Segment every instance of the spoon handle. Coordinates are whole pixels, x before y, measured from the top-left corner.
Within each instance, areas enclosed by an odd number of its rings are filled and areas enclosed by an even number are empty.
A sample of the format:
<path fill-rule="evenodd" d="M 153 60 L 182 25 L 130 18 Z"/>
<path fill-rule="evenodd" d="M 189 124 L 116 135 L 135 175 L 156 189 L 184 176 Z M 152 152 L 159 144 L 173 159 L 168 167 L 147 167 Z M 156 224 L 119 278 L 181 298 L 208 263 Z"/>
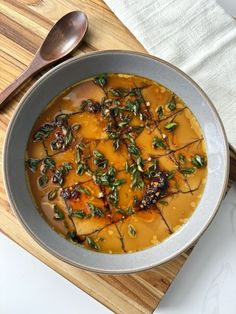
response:
<path fill-rule="evenodd" d="M 1 109 L 14 93 L 24 82 L 34 74 L 38 72 L 45 64 L 42 64 L 43 62 L 37 58 L 35 58 L 32 62 L 19 77 L 14 80 L 7 88 L 0 93 L 0 109 Z"/>

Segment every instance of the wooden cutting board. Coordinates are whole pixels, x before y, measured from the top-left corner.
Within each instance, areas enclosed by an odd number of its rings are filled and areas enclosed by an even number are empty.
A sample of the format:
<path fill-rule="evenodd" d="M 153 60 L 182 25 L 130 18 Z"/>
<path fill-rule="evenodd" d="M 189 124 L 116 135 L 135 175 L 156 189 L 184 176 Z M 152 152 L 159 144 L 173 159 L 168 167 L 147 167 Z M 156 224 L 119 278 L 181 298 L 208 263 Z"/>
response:
<path fill-rule="evenodd" d="M 73 55 L 80 55 L 90 51 L 109 49 L 124 49 L 140 51 L 146 51 L 121 23 L 101 0 L 93 0 L 89 1 L 81 0 L 0 0 L 0 87 L 1 91 L 21 73 L 30 62 L 43 39 L 51 27 L 61 16 L 70 11 L 81 10 L 87 13 L 89 20 L 89 30 L 85 42 Z M 2 181 L 2 176 L 0 172 L 0 230 L 42 261 L 69 280 L 115 312 L 120 313 L 151 313 L 157 305 L 179 270 L 186 260 L 191 250 L 183 254 L 170 262 L 151 270 L 130 275 L 116 275 L 118 276 L 96 274 L 80 270 L 57 259 L 43 249 L 30 237 L 19 223 L 9 206 Z M 3 141 L 7 126 L 18 102 L 26 91 L 41 74 L 25 85 L 9 104 L 0 112 L 0 149 L 2 154 Z M 236 159 L 231 151 L 231 180 L 236 179 Z"/>

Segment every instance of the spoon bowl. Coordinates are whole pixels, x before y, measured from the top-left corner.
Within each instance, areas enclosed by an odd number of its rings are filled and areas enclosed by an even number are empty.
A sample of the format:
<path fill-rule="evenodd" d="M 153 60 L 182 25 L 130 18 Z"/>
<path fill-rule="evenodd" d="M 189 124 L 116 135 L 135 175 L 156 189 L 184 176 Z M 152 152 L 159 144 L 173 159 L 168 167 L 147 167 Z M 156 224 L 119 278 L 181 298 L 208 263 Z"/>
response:
<path fill-rule="evenodd" d="M 73 11 L 63 16 L 52 28 L 45 39 L 41 46 L 36 53 L 34 58 L 31 63 L 22 74 L 3 91 L 0 94 L 0 108 L 4 105 L 18 88 L 29 78 L 34 74 L 46 67 L 63 58 L 73 51 L 76 47 L 80 44 L 84 37 L 88 28 L 88 21 L 87 17 L 85 13 L 80 11 Z"/>
<path fill-rule="evenodd" d="M 88 27 L 88 22 L 87 17 L 84 12 L 78 11 L 74 11 L 67 14 L 56 23 L 48 34 L 38 52 L 41 58 L 47 61 L 54 61 L 65 56 L 71 52 L 79 43 L 83 37 L 84 37 Z"/>

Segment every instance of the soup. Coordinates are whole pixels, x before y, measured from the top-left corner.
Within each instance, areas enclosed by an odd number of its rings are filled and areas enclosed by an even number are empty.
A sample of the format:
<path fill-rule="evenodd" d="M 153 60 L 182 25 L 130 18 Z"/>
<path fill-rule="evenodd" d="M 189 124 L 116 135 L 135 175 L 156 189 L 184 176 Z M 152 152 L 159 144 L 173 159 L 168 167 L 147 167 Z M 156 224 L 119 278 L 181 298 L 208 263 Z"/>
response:
<path fill-rule="evenodd" d="M 86 248 L 105 253 L 130 253 L 156 245 L 178 230 L 190 217 L 197 206 L 203 192 L 207 174 L 207 159 L 203 135 L 196 119 L 184 102 L 175 94 L 162 85 L 148 79 L 132 75 L 120 74 L 102 74 L 97 77 L 85 80 L 67 89 L 49 104 L 36 121 L 28 141 L 26 156 L 26 172 L 30 190 L 37 207 L 44 218 L 53 229 L 71 241 Z"/>

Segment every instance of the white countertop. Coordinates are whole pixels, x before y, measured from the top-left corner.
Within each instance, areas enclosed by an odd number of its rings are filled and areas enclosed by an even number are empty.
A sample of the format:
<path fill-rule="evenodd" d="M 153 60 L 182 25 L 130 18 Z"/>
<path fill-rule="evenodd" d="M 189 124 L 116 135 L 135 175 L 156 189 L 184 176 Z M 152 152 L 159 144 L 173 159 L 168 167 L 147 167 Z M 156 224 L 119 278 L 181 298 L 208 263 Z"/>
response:
<path fill-rule="evenodd" d="M 200 239 L 186 262 L 156 309 L 155 313 L 160 314 L 236 314 L 236 184 L 234 184 L 227 195 L 211 225 Z"/>
<path fill-rule="evenodd" d="M 4 235 L 0 233 L 0 314 L 67 314 L 76 314 L 80 313 L 87 314 L 104 314 L 112 313 L 111 311 L 60 275 L 37 259 Z"/>

